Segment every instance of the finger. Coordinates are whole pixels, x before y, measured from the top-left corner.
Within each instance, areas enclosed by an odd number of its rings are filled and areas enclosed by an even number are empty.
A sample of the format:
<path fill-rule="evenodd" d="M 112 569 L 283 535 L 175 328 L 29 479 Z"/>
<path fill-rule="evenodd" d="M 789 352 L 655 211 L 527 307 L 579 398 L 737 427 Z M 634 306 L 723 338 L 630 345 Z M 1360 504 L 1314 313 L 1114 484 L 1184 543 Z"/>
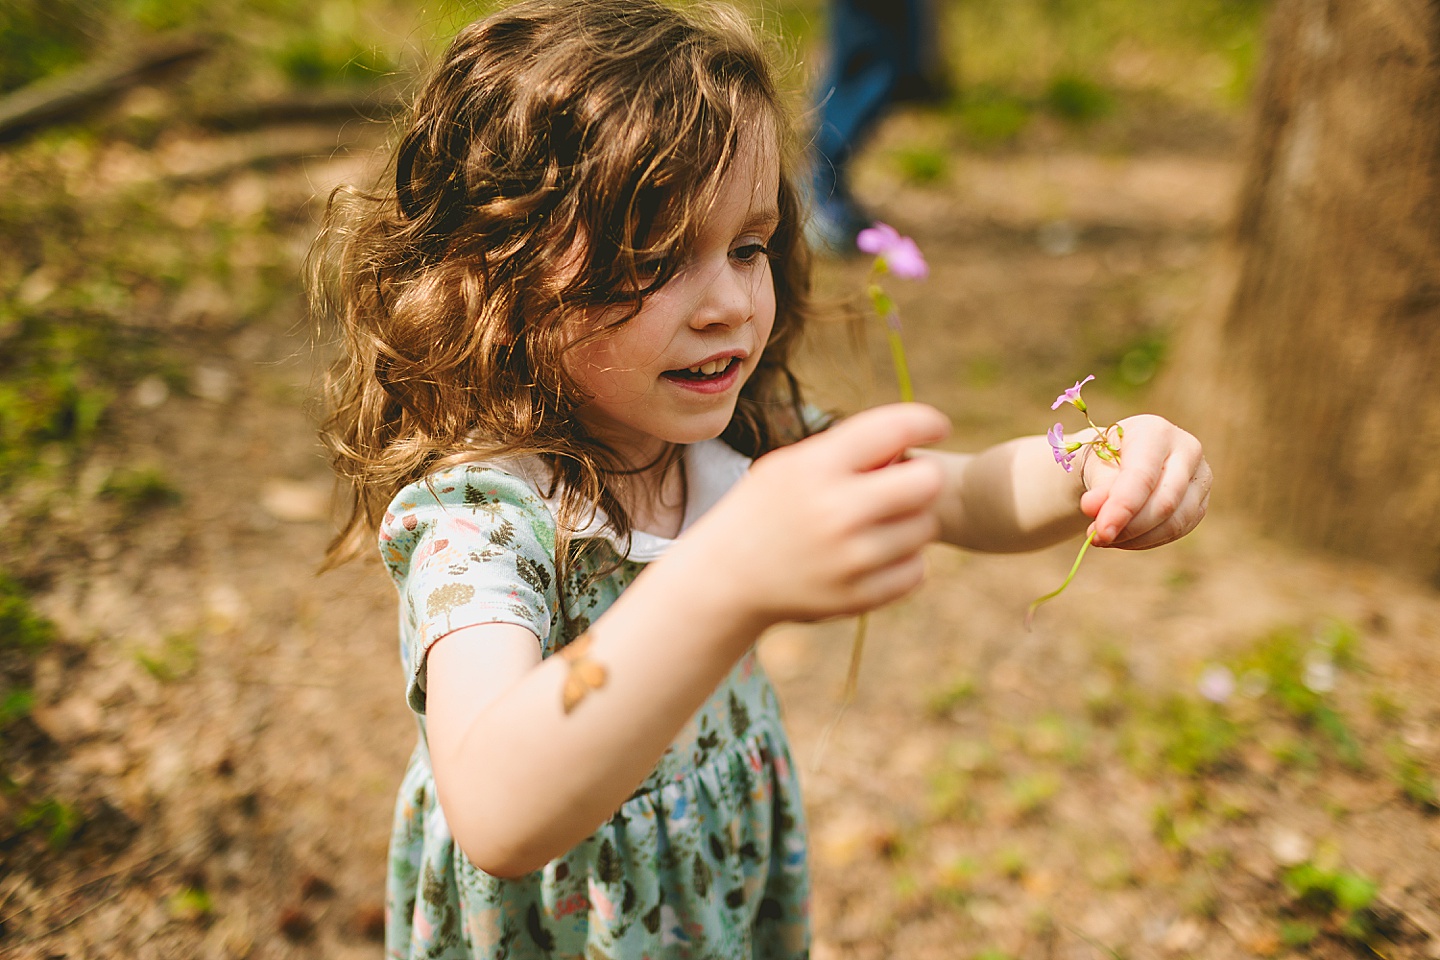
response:
<path fill-rule="evenodd" d="M 1175 540 L 1190 532 L 1203 518 L 1208 508 L 1213 475 L 1208 464 L 1202 461 L 1175 510 L 1158 522 L 1143 530 L 1135 523 L 1107 546 L 1125 549 L 1145 549 Z"/>
<path fill-rule="evenodd" d="M 944 478 L 942 466 L 934 460 L 912 459 L 876 469 L 858 476 L 846 487 L 847 495 L 862 509 L 858 519 L 863 523 L 872 523 L 902 516 L 933 507 L 943 488 Z"/>
<path fill-rule="evenodd" d="M 1208 508 L 1209 492 L 1196 485 L 1189 490 L 1183 502 L 1167 520 L 1141 535 L 1116 541 L 1106 547 L 1129 550 L 1140 550 L 1160 546 L 1185 536 L 1203 519 Z"/>
<path fill-rule="evenodd" d="M 939 519 L 932 511 L 924 510 L 877 525 L 861 536 L 854 538 L 849 548 L 852 566 L 866 575 L 870 571 L 889 566 L 917 553 L 938 538 L 940 531 Z"/>
<path fill-rule="evenodd" d="M 949 433 L 949 419 L 933 407 L 916 403 L 903 403 L 871 408 L 850 417 L 830 429 L 804 442 L 811 444 L 813 449 L 835 457 L 842 467 L 855 471 L 871 470 L 885 466 L 903 455 L 907 448 L 932 444 L 944 438 Z"/>
<path fill-rule="evenodd" d="M 1116 544 L 1146 534 L 1152 529 L 1166 522 L 1180 507 L 1195 482 L 1194 468 L 1179 457 L 1171 456 L 1165 461 L 1159 478 L 1149 496 L 1124 527 L 1109 538 L 1105 545 Z"/>
<path fill-rule="evenodd" d="M 897 600 L 912 592 L 925 580 L 925 564 L 923 555 L 915 553 L 872 572 L 856 583 L 852 595 L 855 601 L 847 612 L 853 614 L 861 613 Z"/>
<path fill-rule="evenodd" d="M 1126 529 L 1156 492 L 1167 469 L 1177 469 L 1182 482 L 1189 479 L 1201 460 L 1198 441 L 1168 425 L 1168 431 L 1131 431 L 1123 448 L 1119 471 L 1114 473 L 1103 503 L 1097 510 L 1093 527 L 1098 545 L 1110 543 Z M 1167 506 L 1172 510 L 1179 503 L 1180 491 L 1172 488 Z"/>

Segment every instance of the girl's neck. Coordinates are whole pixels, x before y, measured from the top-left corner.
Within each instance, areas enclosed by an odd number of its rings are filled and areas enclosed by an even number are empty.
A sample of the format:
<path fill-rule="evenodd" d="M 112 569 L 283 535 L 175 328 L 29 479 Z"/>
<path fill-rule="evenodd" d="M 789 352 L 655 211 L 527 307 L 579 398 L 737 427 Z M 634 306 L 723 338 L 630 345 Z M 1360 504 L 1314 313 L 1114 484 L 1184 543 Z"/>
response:
<path fill-rule="evenodd" d="M 612 488 L 629 516 L 633 530 L 672 539 L 678 536 L 683 523 L 687 496 L 687 480 L 682 446 L 674 446 L 648 468 L 637 472 L 612 475 Z"/>

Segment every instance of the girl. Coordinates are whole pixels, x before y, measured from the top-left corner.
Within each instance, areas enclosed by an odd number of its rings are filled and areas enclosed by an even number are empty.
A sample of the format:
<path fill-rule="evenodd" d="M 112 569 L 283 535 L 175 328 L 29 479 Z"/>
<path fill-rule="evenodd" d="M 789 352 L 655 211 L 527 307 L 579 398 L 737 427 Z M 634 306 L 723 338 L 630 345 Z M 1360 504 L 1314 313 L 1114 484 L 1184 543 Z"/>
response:
<path fill-rule="evenodd" d="M 878 407 L 812 436 L 789 362 L 807 310 L 807 262 L 783 108 L 754 36 L 730 13 L 679 13 L 649 0 L 528 1 L 465 28 L 420 94 L 381 192 L 337 196 L 320 246 L 321 304 L 343 333 L 325 436 L 353 493 L 353 510 L 329 557 L 338 563 L 377 540 L 399 592 L 401 653 L 420 736 L 397 802 L 388 878 L 387 944 L 390 957 L 802 957 L 808 949 L 806 849 L 800 800 L 774 693 L 752 653 L 759 634 L 774 623 L 860 613 L 904 595 L 922 580 L 921 548 L 936 538 L 980 550 L 1027 550 L 1080 532 L 1093 516 L 1099 543 L 1145 548 L 1181 536 L 1201 518 L 1210 477 L 1195 440 L 1157 417 L 1126 420 L 1122 471 L 1093 458 L 1072 475 L 1057 469 L 1044 437 L 1017 440 L 974 457 L 906 453 L 946 435 L 945 417 L 919 404 Z"/>

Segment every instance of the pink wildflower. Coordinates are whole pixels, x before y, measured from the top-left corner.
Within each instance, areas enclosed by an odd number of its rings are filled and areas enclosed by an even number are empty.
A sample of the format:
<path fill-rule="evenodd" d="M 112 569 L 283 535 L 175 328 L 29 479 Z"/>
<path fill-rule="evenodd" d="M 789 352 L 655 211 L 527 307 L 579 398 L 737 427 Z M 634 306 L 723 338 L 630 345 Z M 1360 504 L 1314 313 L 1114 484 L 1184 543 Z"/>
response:
<path fill-rule="evenodd" d="M 1214 703 L 1224 703 L 1229 699 L 1235 690 L 1236 684 L 1232 671 L 1224 665 L 1210 665 L 1202 673 L 1197 684 L 1198 691 L 1204 698 Z"/>
<path fill-rule="evenodd" d="M 1092 374 L 1083 380 L 1077 382 L 1071 387 L 1062 392 L 1052 404 L 1051 410 L 1055 410 L 1064 403 L 1071 403 L 1083 412 L 1086 408 L 1080 395 L 1083 385 L 1096 378 Z"/>
<path fill-rule="evenodd" d="M 882 258 L 890 272 L 903 279 L 924 279 L 928 273 L 928 266 L 918 246 L 912 238 L 900 234 L 892 227 L 877 220 L 872 227 L 861 230 L 857 236 L 856 243 L 859 251 Z"/>
<path fill-rule="evenodd" d="M 1052 447 L 1052 451 L 1056 461 L 1069 473 L 1072 469 L 1071 462 L 1076 455 L 1071 446 L 1078 448 L 1078 444 L 1074 445 L 1065 442 L 1062 423 L 1056 423 L 1047 433 L 1047 439 Z"/>

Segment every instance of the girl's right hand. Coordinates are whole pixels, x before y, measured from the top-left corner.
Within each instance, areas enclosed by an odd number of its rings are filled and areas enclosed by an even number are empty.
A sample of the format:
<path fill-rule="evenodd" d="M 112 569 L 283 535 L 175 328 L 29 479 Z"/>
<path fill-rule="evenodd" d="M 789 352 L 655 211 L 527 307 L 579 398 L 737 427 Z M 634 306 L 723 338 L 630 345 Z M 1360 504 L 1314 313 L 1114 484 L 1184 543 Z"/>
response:
<path fill-rule="evenodd" d="M 859 613 L 895 600 L 917 587 L 923 578 L 922 548 L 937 538 L 940 528 L 935 508 L 943 484 L 941 467 L 930 459 L 901 459 L 908 449 L 942 440 L 949 431 L 949 419 L 932 407 L 908 402 L 868 409 L 815 436 L 759 458 L 743 480 L 681 538 L 675 550 L 707 572 L 706 583 L 717 591 L 722 610 L 752 621 L 758 630 L 785 620 L 805 621 Z"/>

